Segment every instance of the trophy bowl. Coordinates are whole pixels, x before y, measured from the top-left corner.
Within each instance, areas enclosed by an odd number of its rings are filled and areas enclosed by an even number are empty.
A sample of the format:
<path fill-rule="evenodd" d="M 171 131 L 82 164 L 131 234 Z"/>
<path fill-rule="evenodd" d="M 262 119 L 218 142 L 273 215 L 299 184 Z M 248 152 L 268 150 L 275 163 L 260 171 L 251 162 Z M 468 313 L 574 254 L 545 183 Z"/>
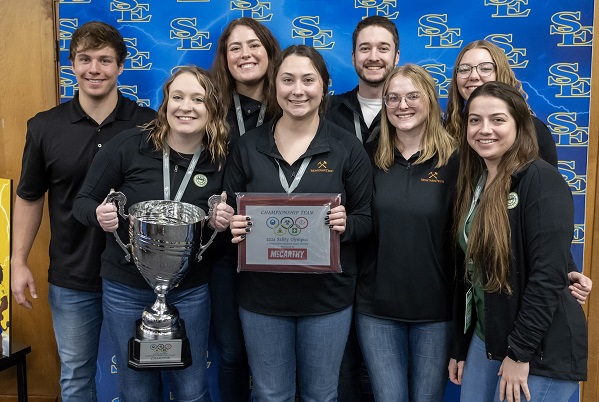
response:
<path fill-rule="evenodd" d="M 141 319 L 137 319 L 135 336 L 129 340 L 129 367 L 138 370 L 171 369 L 183 369 L 192 364 L 189 341 L 186 335 L 184 321 L 180 318 L 176 308 L 166 302 L 167 293 L 178 285 L 196 258 L 200 261 L 202 252 L 211 244 L 216 231 L 206 245 L 202 245 L 202 229 L 207 220 L 207 215 L 200 207 L 179 201 L 153 200 L 136 203 L 129 208 L 128 215 L 124 214 L 125 194 L 118 192 L 111 192 L 108 197 L 108 202 L 116 202 L 121 216 L 128 219 L 130 243 L 125 246 L 115 231 L 116 241 L 125 252 L 125 258 L 129 261 L 133 256 L 133 261 L 141 274 L 157 295 L 154 305 L 144 308 Z"/>
<path fill-rule="evenodd" d="M 141 274 L 157 295 L 154 305 L 144 308 L 141 319 L 137 319 L 135 336 L 129 340 L 129 355 L 128 366 L 137 370 L 183 369 L 192 364 L 189 341 L 186 335 L 185 326 L 176 308 L 166 302 L 167 293 L 177 286 L 195 260 L 201 261 L 203 252 L 209 247 L 217 233 L 216 229 L 206 244 L 202 244 L 203 229 L 212 213 L 214 206 L 221 201 L 221 196 L 213 195 L 208 200 L 209 211 L 207 215 L 202 208 L 185 202 L 165 200 L 153 200 L 140 202 L 132 205 L 128 210 L 129 214 L 124 214 L 124 206 L 128 200 L 122 192 L 111 191 L 106 200 L 117 205 L 119 214 L 129 222 L 130 243 L 124 244 L 115 230 L 115 239 L 124 252 L 126 261 L 133 261 Z"/>
<path fill-rule="evenodd" d="M 180 318 L 176 308 L 166 302 L 166 293 L 179 284 L 198 254 L 201 246 L 201 237 L 203 226 L 206 221 L 206 214 L 200 207 L 177 201 L 153 200 L 136 203 L 129 208 L 129 228 L 131 256 L 139 271 L 157 295 L 156 303 L 145 308 L 141 319 L 136 321 L 136 336 L 129 341 L 129 366 L 137 370 L 152 369 L 182 369 L 192 364 L 189 343 L 185 331 L 184 321 Z"/>

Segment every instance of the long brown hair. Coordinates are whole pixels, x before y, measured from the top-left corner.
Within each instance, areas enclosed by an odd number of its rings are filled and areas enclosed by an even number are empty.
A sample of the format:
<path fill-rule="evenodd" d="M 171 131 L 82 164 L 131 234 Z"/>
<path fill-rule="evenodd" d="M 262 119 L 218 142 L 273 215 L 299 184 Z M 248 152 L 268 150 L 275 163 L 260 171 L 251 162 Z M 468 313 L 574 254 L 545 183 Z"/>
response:
<path fill-rule="evenodd" d="M 466 132 L 467 128 L 467 118 L 472 101 L 479 97 L 490 97 L 502 100 L 507 106 L 508 112 L 516 123 L 516 136 L 514 144 L 506 151 L 498 165 L 496 176 L 485 189 L 471 226 L 466 253 L 466 262 L 473 260 L 475 267 L 475 278 L 484 284 L 485 291 L 490 292 L 504 291 L 510 295 L 511 289 L 508 279 L 510 260 L 510 239 L 511 235 L 507 209 L 507 201 L 511 183 L 511 175 L 520 170 L 532 161 L 538 158 L 538 148 L 534 127 L 528 106 L 521 93 L 512 86 L 496 81 L 485 83 L 474 91 L 466 105 L 463 119 L 464 123 L 461 130 L 460 167 L 457 186 L 457 200 L 455 206 L 455 237 L 458 239 L 471 205 L 477 181 L 485 169 L 484 160 L 469 146 Z"/>
<path fill-rule="evenodd" d="M 509 62 L 503 50 L 491 42 L 484 40 L 478 40 L 468 44 L 461 50 L 456 59 L 453 70 L 446 110 L 446 127 L 450 134 L 460 141 L 459 135 L 462 124 L 462 113 L 466 101 L 459 92 L 457 84 L 457 68 L 461 61 L 467 51 L 478 48 L 487 50 L 496 66 L 496 81 L 507 84 L 515 88 L 521 94 L 524 99 L 529 98 L 523 88 L 521 82 L 517 79 L 509 64 Z"/>
<path fill-rule="evenodd" d="M 209 72 L 196 66 L 185 66 L 180 68 L 163 84 L 162 91 L 163 98 L 155 119 L 143 126 L 143 129 L 150 132 L 149 137 L 156 150 L 165 149 L 167 137 L 170 129 L 167 118 L 167 105 L 169 97 L 169 90 L 171 85 L 176 78 L 182 74 L 189 73 L 195 76 L 200 84 L 205 90 L 204 104 L 206 107 L 208 115 L 208 121 L 206 127 L 206 135 L 204 135 L 203 144 L 210 154 L 212 158 L 212 162 L 218 164 L 219 170 L 223 167 L 228 152 L 229 132 L 229 126 L 226 120 L 226 109 L 223 108 L 217 95 L 217 91 L 211 79 Z"/>
<path fill-rule="evenodd" d="M 281 51 L 280 46 L 277 40 L 269 29 L 258 21 L 248 17 L 243 17 L 238 19 L 233 20 L 226 26 L 218 40 L 216 52 L 211 71 L 215 79 L 215 83 L 219 90 L 219 94 L 222 105 L 228 112 L 232 103 L 232 94 L 236 87 L 236 83 L 228 68 L 227 57 L 227 42 L 233 30 L 238 26 L 245 26 L 253 30 L 267 52 L 268 62 L 266 73 L 263 79 L 263 98 L 267 103 L 267 113 L 269 117 L 274 115 L 276 109 L 276 100 L 274 86 L 274 62 L 278 57 Z"/>
<path fill-rule="evenodd" d="M 428 72 L 423 68 L 414 64 L 408 64 L 393 69 L 383 84 L 383 98 L 387 95 L 391 80 L 398 76 L 402 76 L 410 80 L 413 84 L 422 94 L 422 107 L 427 107 L 428 115 L 424 123 L 424 132 L 421 142 L 422 150 L 419 157 L 415 163 L 422 163 L 437 155 L 438 159 L 437 168 L 446 164 L 456 147 L 456 142 L 448 133 L 443 125 L 441 109 L 439 105 L 434 81 Z M 381 114 L 381 128 L 378 146 L 374 156 L 375 165 L 386 172 L 394 163 L 394 158 L 396 131 L 389 121 L 386 112 L 384 102 Z"/>

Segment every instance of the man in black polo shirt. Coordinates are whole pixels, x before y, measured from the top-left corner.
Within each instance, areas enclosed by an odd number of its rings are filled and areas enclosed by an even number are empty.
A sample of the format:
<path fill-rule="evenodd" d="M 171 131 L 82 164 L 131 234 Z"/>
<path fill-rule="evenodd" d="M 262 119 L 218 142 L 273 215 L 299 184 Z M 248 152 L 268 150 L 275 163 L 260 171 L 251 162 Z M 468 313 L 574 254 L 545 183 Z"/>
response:
<path fill-rule="evenodd" d="M 357 87 L 350 91 L 333 97 L 332 107 L 327 114 L 327 119 L 355 134 L 364 143 L 372 141 L 377 135 L 380 128 L 380 115 L 382 104 L 382 93 L 384 81 L 399 61 L 399 37 L 397 29 L 394 23 L 386 17 L 378 16 L 371 16 L 360 21 L 353 32 L 352 39 L 353 50 L 352 55 L 352 62 L 359 79 L 359 83 Z"/>
<path fill-rule="evenodd" d="M 38 114 L 29 121 L 15 206 L 12 251 L 12 290 L 16 302 L 29 309 L 33 306 L 24 293 L 27 287 L 33 300 L 38 297 L 33 276 L 27 264 L 27 259 L 42 219 L 44 197 L 47 190 L 51 229 L 49 279 L 49 300 L 61 366 L 60 384 L 63 401 L 96 401 L 95 379 L 97 354 L 102 318 L 101 281 L 99 277 L 100 256 L 105 244 L 105 233 L 99 228 L 88 228 L 75 220 L 72 213 L 73 202 L 94 156 L 101 146 L 121 131 L 149 122 L 156 115 L 152 109 L 140 107 L 133 101 L 124 97 L 117 88 L 117 80 L 123 69 L 127 51 L 123 38 L 115 28 L 104 23 L 95 21 L 84 24 L 73 33 L 69 55 L 79 88 L 73 100 Z"/>

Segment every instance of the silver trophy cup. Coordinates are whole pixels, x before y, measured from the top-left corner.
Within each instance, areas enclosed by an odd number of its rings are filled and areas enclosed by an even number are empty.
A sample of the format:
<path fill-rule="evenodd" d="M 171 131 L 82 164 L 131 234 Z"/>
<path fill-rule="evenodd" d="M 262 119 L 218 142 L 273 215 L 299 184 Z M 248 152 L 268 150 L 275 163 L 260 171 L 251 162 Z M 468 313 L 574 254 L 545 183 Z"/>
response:
<path fill-rule="evenodd" d="M 184 322 L 179 316 L 177 308 L 165 302 L 167 293 L 178 284 L 185 275 L 195 259 L 201 260 L 201 255 L 213 241 L 216 231 L 205 245 L 201 244 L 202 229 L 209 217 L 201 208 L 184 202 L 163 200 L 155 200 L 136 203 L 129 208 L 129 215 L 124 214 L 124 206 L 126 199 L 123 193 L 113 192 L 108 195 L 108 202 L 116 202 L 122 217 L 128 218 L 130 243 L 126 245 L 120 240 L 118 234 L 114 232 L 117 241 L 125 252 L 125 258 L 130 261 L 131 256 L 140 273 L 157 294 L 157 298 L 153 305 L 145 308 L 140 319 L 136 321 L 136 336 L 129 341 L 129 367 L 139 370 L 166 369 L 183 369 L 192 364 L 189 341 L 186 335 Z M 216 201 L 213 196 L 210 201 L 210 213 Z"/>

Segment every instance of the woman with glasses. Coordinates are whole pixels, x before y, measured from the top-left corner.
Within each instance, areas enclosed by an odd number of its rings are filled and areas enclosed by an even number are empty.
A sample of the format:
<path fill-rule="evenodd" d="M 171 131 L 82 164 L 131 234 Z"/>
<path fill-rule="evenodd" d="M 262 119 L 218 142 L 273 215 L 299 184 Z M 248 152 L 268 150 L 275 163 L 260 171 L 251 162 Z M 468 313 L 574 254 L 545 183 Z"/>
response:
<path fill-rule="evenodd" d="M 505 83 L 517 89 L 526 99 L 527 95 L 523 89 L 521 82 L 517 79 L 510 66 L 506 55 L 497 45 L 485 40 L 478 40 L 466 45 L 459 53 L 454 66 L 446 110 L 446 125 L 448 132 L 459 141 L 460 131 L 463 121 L 462 113 L 466 102 L 476 88 L 489 81 L 497 81 Z M 553 165 L 557 167 L 557 152 L 555 143 L 547 126 L 539 119 L 533 116 L 533 120 L 538 142 L 540 157 Z"/>
<path fill-rule="evenodd" d="M 510 66 L 506 55 L 497 45 L 485 40 L 478 40 L 466 45 L 460 52 L 456 60 L 449 92 L 446 113 L 446 127 L 450 134 L 459 142 L 463 131 L 460 131 L 465 123 L 463 112 L 465 105 L 473 91 L 487 82 L 494 81 L 502 82 L 515 88 L 526 100 L 527 96 L 523 89 L 521 82 L 517 79 Z M 557 168 L 557 152 L 555 143 L 547 126 L 539 119 L 532 115 L 535 132 L 539 150 L 539 157 Z M 572 257 L 570 256 L 570 272 L 569 276 L 572 283 L 570 288 L 573 296 L 578 299 L 579 303 L 584 304 L 586 299 L 592 288 L 592 280 L 578 272 Z"/>
<path fill-rule="evenodd" d="M 457 178 L 456 142 L 444 128 L 433 79 L 421 66 L 410 64 L 394 69 L 383 85 L 383 99 L 385 106 L 381 116 L 381 130 L 378 140 L 366 145 L 373 163 L 374 183 L 372 210 L 374 229 L 372 243 L 361 249 L 373 251 L 365 260 L 358 282 L 356 301 L 356 325 L 359 341 L 370 376 L 376 402 L 401 402 L 442 401 L 447 378 L 446 368 L 449 358 L 452 311 L 453 279 L 454 272 L 451 243 L 452 213 L 454 190 Z"/>

